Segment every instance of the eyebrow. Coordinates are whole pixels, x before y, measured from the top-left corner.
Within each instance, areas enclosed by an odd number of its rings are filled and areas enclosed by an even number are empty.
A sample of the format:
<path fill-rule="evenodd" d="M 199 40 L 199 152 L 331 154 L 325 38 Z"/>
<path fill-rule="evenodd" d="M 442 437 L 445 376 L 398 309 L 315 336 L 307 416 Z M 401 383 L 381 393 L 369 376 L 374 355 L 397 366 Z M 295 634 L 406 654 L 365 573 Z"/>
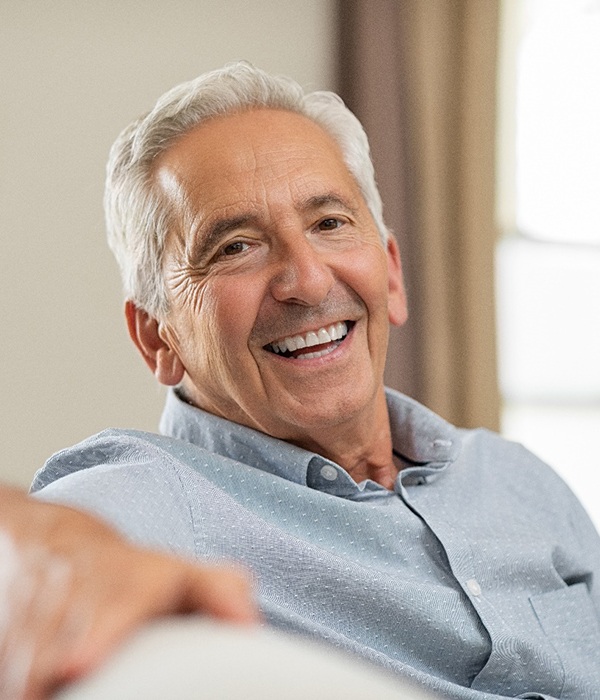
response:
<path fill-rule="evenodd" d="M 338 206 L 350 213 L 355 214 L 358 210 L 354 207 L 342 197 L 332 192 L 330 192 L 325 194 L 312 196 L 300 203 L 299 210 L 305 212 L 314 210 L 329 206 Z"/>
<path fill-rule="evenodd" d="M 187 250 L 187 255 L 189 259 L 194 260 L 202 259 L 206 252 L 215 248 L 225 236 L 232 231 L 257 223 L 258 217 L 252 214 L 242 214 L 237 216 L 218 219 L 207 227 L 201 235 L 194 236 Z"/>

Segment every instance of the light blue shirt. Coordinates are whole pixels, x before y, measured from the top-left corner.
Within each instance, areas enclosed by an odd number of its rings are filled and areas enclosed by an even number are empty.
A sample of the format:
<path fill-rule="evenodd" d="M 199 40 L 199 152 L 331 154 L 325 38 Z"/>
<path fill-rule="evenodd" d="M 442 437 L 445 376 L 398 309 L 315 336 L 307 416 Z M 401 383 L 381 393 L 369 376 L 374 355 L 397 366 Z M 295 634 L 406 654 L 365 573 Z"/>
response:
<path fill-rule="evenodd" d="M 526 450 L 484 430 L 460 431 L 408 397 L 387 391 L 395 455 L 403 466 L 392 492 L 369 480 L 357 485 L 345 470 L 321 456 L 193 408 L 170 393 L 161 424 L 162 435 L 110 429 L 52 457 L 36 476 L 32 489 L 43 500 L 75 505 L 103 517 L 136 542 L 211 561 L 226 559 L 242 562 L 254 572 L 263 613 L 271 625 L 324 640 L 355 653 L 449 698 L 481 700 L 494 697 L 557 698 L 579 700 L 600 698 L 600 539 L 581 506 L 559 477 Z"/>

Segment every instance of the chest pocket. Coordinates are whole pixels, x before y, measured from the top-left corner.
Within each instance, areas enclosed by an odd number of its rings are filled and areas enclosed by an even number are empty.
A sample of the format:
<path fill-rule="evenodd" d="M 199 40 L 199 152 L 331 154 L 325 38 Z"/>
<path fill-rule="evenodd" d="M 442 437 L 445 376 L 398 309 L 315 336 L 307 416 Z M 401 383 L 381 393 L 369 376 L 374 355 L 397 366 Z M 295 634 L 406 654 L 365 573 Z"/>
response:
<path fill-rule="evenodd" d="M 577 697 L 570 694 L 569 688 L 596 688 L 600 687 L 600 624 L 599 617 L 585 584 L 579 583 L 559 590 L 531 597 L 530 601 L 542 629 L 560 658 L 565 674 L 564 697 Z M 598 695 L 580 695 L 578 697 L 598 697 Z"/>

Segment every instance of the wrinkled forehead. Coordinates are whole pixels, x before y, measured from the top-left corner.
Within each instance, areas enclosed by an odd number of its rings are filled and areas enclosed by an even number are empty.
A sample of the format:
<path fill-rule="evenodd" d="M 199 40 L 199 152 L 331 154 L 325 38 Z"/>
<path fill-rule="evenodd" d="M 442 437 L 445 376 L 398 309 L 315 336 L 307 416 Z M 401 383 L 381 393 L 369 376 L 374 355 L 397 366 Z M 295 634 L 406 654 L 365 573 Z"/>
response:
<path fill-rule="evenodd" d="M 251 201 L 269 197 L 273 199 L 286 194 L 303 198 L 319 195 L 319 188 L 352 190 L 353 196 L 361 196 L 358 187 L 347 167 L 338 144 L 324 129 L 305 116 L 282 110 L 260 109 L 214 118 L 194 128 L 178 139 L 160 156 L 155 166 L 155 175 L 159 188 L 170 203 L 187 211 L 193 202 L 194 207 L 226 206 L 228 198 Z"/>

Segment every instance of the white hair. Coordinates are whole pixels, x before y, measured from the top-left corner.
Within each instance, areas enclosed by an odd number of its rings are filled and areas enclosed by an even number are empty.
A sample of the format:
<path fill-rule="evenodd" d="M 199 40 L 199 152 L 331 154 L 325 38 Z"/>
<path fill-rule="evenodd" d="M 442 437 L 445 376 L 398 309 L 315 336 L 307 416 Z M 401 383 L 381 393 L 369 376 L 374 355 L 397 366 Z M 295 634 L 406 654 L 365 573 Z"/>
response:
<path fill-rule="evenodd" d="M 173 88 L 162 96 L 151 111 L 128 126 L 119 136 L 111 148 L 108 164 L 104 204 L 109 245 L 120 267 L 125 296 L 153 316 L 158 317 L 169 310 L 162 272 L 162 258 L 165 239 L 171 223 L 171 213 L 156 183 L 153 166 L 157 157 L 178 138 L 202 122 L 220 116 L 259 108 L 280 109 L 304 115 L 322 127 L 340 146 L 346 165 L 358 184 L 384 244 L 389 234 L 382 217 L 382 203 L 376 184 L 367 137 L 360 122 L 333 92 L 319 91 L 305 94 L 301 86 L 289 78 L 271 75 L 245 62 L 239 62 L 208 73 Z"/>

